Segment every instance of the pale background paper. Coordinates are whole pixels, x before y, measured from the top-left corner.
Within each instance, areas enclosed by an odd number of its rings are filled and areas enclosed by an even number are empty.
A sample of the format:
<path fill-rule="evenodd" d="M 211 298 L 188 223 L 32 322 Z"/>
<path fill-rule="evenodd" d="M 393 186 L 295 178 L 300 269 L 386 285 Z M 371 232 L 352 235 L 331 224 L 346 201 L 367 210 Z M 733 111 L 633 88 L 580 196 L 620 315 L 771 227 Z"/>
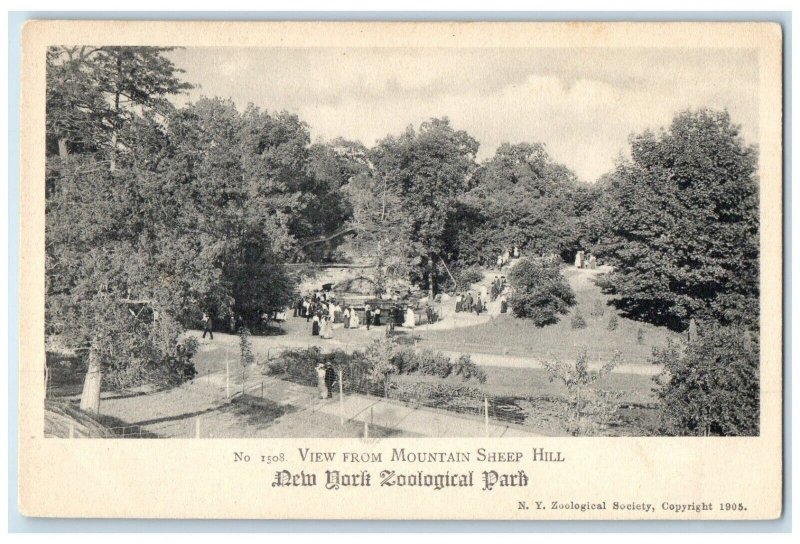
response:
<path fill-rule="evenodd" d="M 782 308 L 781 97 L 781 33 L 775 24 L 691 23 L 282 23 L 33 22 L 26 25 L 23 36 L 21 238 L 19 497 L 22 514 L 34 516 L 87 517 L 354 519 L 772 519 L 781 514 L 781 316 Z M 618 438 L 430 439 L 120 440 L 43 440 L 44 291 L 44 55 L 47 45 L 79 42 L 89 44 L 182 46 L 290 47 L 426 47 L 449 48 L 488 47 L 508 48 L 581 47 L 631 48 L 636 47 L 726 48 L 758 51 L 758 135 L 761 194 L 761 435 L 749 438 Z M 331 491 L 320 488 L 271 488 L 275 465 L 232 462 L 235 450 L 254 456 L 284 452 L 289 460 L 281 468 L 322 473 L 325 469 L 451 472 L 524 469 L 532 479 L 528 487 L 481 491 L 480 487 L 437 490 L 418 488 L 353 488 Z M 322 451 L 381 452 L 386 460 L 395 446 L 418 451 L 474 451 L 479 448 L 529 453 L 533 447 L 563 451 L 565 463 L 490 464 L 486 463 L 415 465 L 385 462 L 365 466 L 347 463 L 312 464 L 300 462 L 298 447 Z M 517 501 L 553 500 L 651 502 L 656 505 L 655 515 L 632 511 L 517 511 Z M 744 502 L 747 512 L 691 512 L 676 516 L 657 507 L 663 502 Z"/>

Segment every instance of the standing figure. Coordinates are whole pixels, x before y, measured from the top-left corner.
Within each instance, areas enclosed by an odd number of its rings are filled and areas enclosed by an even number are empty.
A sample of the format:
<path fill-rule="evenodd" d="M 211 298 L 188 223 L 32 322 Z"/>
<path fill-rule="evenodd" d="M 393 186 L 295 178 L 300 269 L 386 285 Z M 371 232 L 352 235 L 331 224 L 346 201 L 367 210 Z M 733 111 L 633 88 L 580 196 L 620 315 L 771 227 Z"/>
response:
<path fill-rule="evenodd" d="M 316 372 L 318 380 L 318 386 L 319 394 L 321 399 L 327 399 L 329 396 L 329 392 L 328 387 L 326 383 L 326 375 L 327 371 L 326 367 L 324 363 L 319 363 L 316 367 Z"/>
<path fill-rule="evenodd" d="M 483 308 L 482 305 L 482 301 L 480 295 L 478 295 L 476 299 L 476 303 L 475 303 L 474 307 L 476 314 L 476 315 L 480 315 L 481 312 Z"/>
<path fill-rule="evenodd" d="M 349 330 L 351 321 L 352 315 L 352 307 L 347 307 L 347 308 L 344 313 L 343 317 L 344 323 L 344 328 Z"/>
<path fill-rule="evenodd" d="M 365 319 L 366 329 L 369 330 L 371 325 L 372 317 L 372 313 L 371 308 L 369 304 L 365 304 Z"/>
<path fill-rule="evenodd" d="M 207 313 L 203 313 L 202 323 L 203 327 L 203 333 L 202 338 L 205 339 L 207 332 L 210 336 L 210 339 L 213 340 L 213 325 L 212 321 L 210 317 Z"/>
<path fill-rule="evenodd" d="M 332 321 L 331 317 L 327 316 L 323 319 L 321 331 L 321 337 L 324 339 L 333 339 L 333 330 Z"/>
<path fill-rule="evenodd" d="M 312 322 L 312 336 L 318 336 L 320 333 L 320 319 L 319 315 L 314 315 Z"/>
<path fill-rule="evenodd" d="M 336 381 L 336 373 L 331 363 L 327 362 L 325 365 L 325 378 L 324 378 L 327 391 L 327 398 L 332 398 L 332 392 L 333 386 Z"/>
<path fill-rule="evenodd" d="M 503 294 L 500 298 L 500 313 L 503 314 L 507 313 L 508 307 L 507 298 L 505 294 Z"/>
<path fill-rule="evenodd" d="M 380 307 L 376 307 L 376 308 L 373 315 L 373 323 L 376 327 L 381 325 L 380 320 L 381 309 Z"/>
<path fill-rule="evenodd" d="M 413 309 L 410 305 L 406 311 L 406 315 L 404 323 L 404 326 L 410 329 L 414 329 L 416 324 L 416 316 Z"/>

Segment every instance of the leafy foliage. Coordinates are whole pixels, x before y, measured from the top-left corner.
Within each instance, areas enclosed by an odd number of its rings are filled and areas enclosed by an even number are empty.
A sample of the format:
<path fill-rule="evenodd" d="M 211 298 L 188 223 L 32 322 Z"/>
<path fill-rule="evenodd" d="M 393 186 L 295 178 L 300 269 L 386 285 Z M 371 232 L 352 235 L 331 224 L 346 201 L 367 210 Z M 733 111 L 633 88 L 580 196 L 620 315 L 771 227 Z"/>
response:
<path fill-rule="evenodd" d="M 580 310 L 581 309 L 576 309 L 570 321 L 572 329 L 583 329 L 587 327 L 587 323 Z"/>
<path fill-rule="evenodd" d="M 759 431 L 759 345 L 757 336 L 740 326 L 721 326 L 711 323 L 705 323 L 699 327 L 697 338 L 682 345 L 672 342 L 662 349 L 654 349 L 653 363 L 663 365 L 663 372 L 655 378 L 657 386 L 656 391 L 662 403 L 667 432 L 679 435 L 757 435 Z"/>
<path fill-rule="evenodd" d="M 567 257 L 576 250 L 579 233 L 578 213 L 589 189 L 578 182 L 574 174 L 565 167 L 552 161 L 542 144 L 521 143 L 513 145 L 504 142 L 497 150 L 493 158 L 481 165 L 475 173 L 471 189 L 460 198 L 462 219 L 459 226 L 458 240 L 461 260 L 470 263 L 492 264 L 498 255 L 514 246 L 520 247 L 524 253 L 538 255 L 554 253 Z"/>
<path fill-rule="evenodd" d="M 565 416 L 569 432 L 574 436 L 596 434 L 604 430 L 618 408 L 617 397 L 614 393 L 595 388 L 592 384 L 612 371 L 620 362 L 621 358 L 618 354 L 595 371 L 589 370 L 589 357 L 585 349 L 578 354 L 574 364 L 563 362 L 559 360 L 543 361 L 543 365 L 548 374 L 550 381 L 559 381 L 567 387 L 567 405 L 568 412 Z"/>
<path fill-rule="evenodd" d="M 631 139 L 631 160 L 619 164 L 608 186 L 608 207 L 603 217 L 608 227 L 596 249 L 614 266 L 614 272 L 606 278 L 605 287 L 616 296 L 615 301 L 628 315 L 681 330 L 687 326 L 691 317 L 714 319 L 724 323 L 745 322 L 756 328 L 759 314 L 758 301 L 759 252 L 757 155 L 755 149 L 744 145 L 737 126 L 733 125 L 727 112 L 701 110 L 678 114 L 668 129 L 657 135 L 646 132 Z"/>
<path fill-rule="evenodd" d="M 389 136 L 378 143 L 371 153 L 371 160 L 375 169 L 375 177 L 396 195 L 402 207 L 402 219 L 395 234 L 406 242 L 403 253 L 417 283 L 428 289 L 431 294 L 435 293 L 440 260 L 449 258 L 452 252 L 458 197 L 466 190 L 469 178 L 475 167 L 475 157 L 479 143 L 464 131 L 455 131 L 447 118 L 435 118 L 421 124 L 417 132 L 411 126 L 399 137 Z"/>
<path fill-rule="evenodd" d="M 537 260 L 528 258 L 519 260 L 508 277 L 512 293 L 509 299 L 514 315 L 531 319 L 539 327 L 554 323 L 558 320 L 558 314 L 566 314 L 569 307 L 575 305 L 575 295 L 557 267 L 547 265 Z"/>

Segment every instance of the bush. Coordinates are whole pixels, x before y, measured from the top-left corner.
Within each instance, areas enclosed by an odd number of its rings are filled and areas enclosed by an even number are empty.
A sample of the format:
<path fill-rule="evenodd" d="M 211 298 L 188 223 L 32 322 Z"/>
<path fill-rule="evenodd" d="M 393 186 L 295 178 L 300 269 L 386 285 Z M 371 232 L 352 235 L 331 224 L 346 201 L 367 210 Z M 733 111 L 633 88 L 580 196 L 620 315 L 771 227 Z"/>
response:
<path fill-rule="evenodd" d="M 609 331 L 613 331 L 617 329 L 618 327 L 618 318 L 616 314 L 612 314 L 610 318 L 608 323 L 607 328 Z"/>
<path fill-rule="evenodd" d="M 512 292 L 509 302 L 516 317 L 528 318 L 532 320 L 536 326 L 541 327 L 558 321 L 558 314 L 566 314 L 569 308 L 575 304 L 575 295 L 569 285 L 556 267 L 545 266 L 538 262 L 530 259 L 520 259 L 509 275 L 509 282 Z"/>
<path fill-rule="evenodd" d="M 605 306 L 602 301 L 596 300 L 590 315 L 594 317 L 600 317 L 604 316 Z"/>
<path fill-rule="evenodd" d="M 666 432 L 678 435 L 722 435 L 726 436 L 747 435 L 759 435 L 759 345 L 757 335 L 751 335 L 744 326 L 722 326 L 714 324 L 699 325 L 697 338 L 680 345 L 672 341 L 663 349 L 654 349 L 653 363 L 663 365 L 663 372 L 654 378 L 657 385 L 656 392 L 662 403 Z"/>
<path fill-rule="evenodd" d="M 455 411 L 470 412 L 482 409 L 484 398 L 484 394 L 480 389 L 466 386 L 455 386 L 443 383 L 415 382 L 413 383 L 392 384 L 392 397 L 401 401 Z"/>
<path fill-rule="evenodd" d="M 597 370 L 590 370 L 588 353 L 585 349 L 578 353 L 574 363 L 566 363 L 559 360 L 543 361 L 543 365 L 551 382 L 558 381 L 567 388 L 567 402 L 563 407 L 566 413 L 561 414 L 562 419 L 566 421 L 567 430 L 573 435 L 594 435 L 603 432 L 608 426 L 619 407 L 620 394 L 596 388 L 594 383 L 612 371 L 621 361 L 619 353 Z"/>
<path fill-rule="evenodd" d="M 571 320 L 571 328 L 576 329 L 583 329 L 587 327 L 587 324 L 579 309 L 576 310 Z"/>
<path fill-rule="evenodd" d="M 480 268 L 476 266 L 470 266 L 456 271 L 455 278 L 458 283 L 457 289 L 462 289 L 467 288 L 471 285 L 479 282 L 483 280 L 483 274 Z"/>
<path fill-rule="evenodd" d="M 453 365 L 453 374 L 462 376 L 463 380 L 467 380 L 474 378 L 481 383 L 485 383 L 487 378 L 484 370 L 471 360 L 471 356 L 468 354 L 460 355 Z"/>

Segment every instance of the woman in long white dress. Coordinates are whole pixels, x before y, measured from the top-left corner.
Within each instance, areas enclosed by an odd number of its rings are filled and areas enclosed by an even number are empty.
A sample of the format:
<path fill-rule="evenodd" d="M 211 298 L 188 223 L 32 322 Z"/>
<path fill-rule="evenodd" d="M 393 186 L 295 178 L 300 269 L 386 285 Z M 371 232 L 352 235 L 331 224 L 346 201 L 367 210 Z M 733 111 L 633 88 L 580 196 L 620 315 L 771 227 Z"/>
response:
<path fill-rule="evenodd" d="M 350 328 L 353 329 L 358 329 L 360 325 L 359 319 L 358 315 L 356 311 L 351 309 Z"/>
<path fill-rule="evenodd" d="M 331 319 L 330 317 L 326 316 L 323 321 L 321 335 L 322 339 L 329 339 L 333 338 L 333 329 Z"/>
<path fill-rule="evenodd" d="M 406 316 L 404 322 L 404 328 L 414 329 L 415 325 L 416 317 L 413 309 L 410 305 L 406 311 Z"/>

